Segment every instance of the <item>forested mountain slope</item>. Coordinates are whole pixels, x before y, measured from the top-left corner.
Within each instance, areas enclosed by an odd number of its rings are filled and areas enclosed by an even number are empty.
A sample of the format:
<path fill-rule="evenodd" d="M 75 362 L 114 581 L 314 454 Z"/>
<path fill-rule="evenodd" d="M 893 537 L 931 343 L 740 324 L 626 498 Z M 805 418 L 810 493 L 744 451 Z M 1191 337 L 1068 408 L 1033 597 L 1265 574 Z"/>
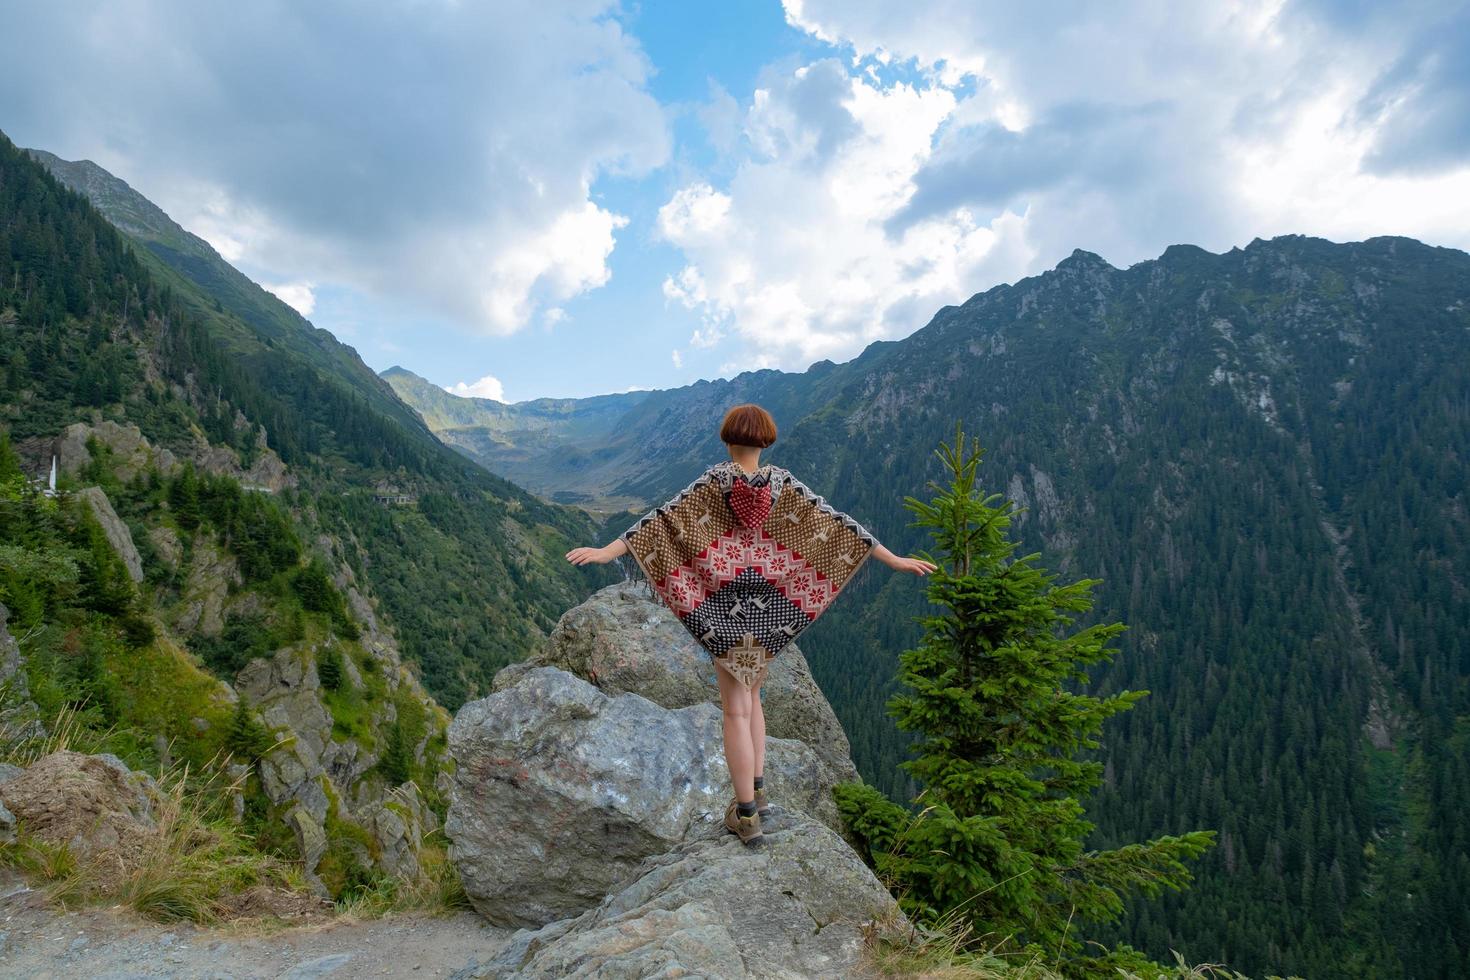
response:
<path fill-rule="evenodd" d="M 1124 270 L 1080 249 L 1050 272 L 977 295 L 902 341 L 874 344 L 852 361 L 796 374 L 766 371 L 649 394 L 610 427 L 617 436 L 581 447 L 587 455 L 649 445 L 650 472 L 602 473 L 603 487 L 649 502 L 662 500 L 721 452 L 714 431 L 726 406 L 753 399 L 776 413 L 783 437 L 768 455 L 852 513 L 898 553 L 922 545 L 900 503 L 938 473 L 932 451 L 960 419 L 989 448 L 981 479 L 1027 508 L 1018 531 L 1064 578 L 1102 577 L 1096 617 L 1127 622 L 1117 658 L 1095 679 L 1100 689 L 1145 688 L 1153 693 L 1114 725 L 1102 749 L 1108 784 L 1090 808 L 1100 846 L 1156 833 L 1218 827 L 1221 843 L 1201 863 L 1193 890 L 1133 909 L 1124 937 L 1162 958 L 1177 947 L 1193 962 L 1220 960 L 1253 973 L 1269 968 L 1314 977 L 1449 977 L 1470 974 L 1470 967 L 1470 551 L 1470 255 L 1395 237 L 1344 244 L 1288 235 L 1217 255 L 1185 245 Z M 814 672 L 845 725 L 864 776 L 902 799 L 903 742 L 884 713 L 898 652 L 915 641 L 923 589 L 871 566 L 804 640 Z"/>
<path fill-rule="evenodd" d="M 89 162 L 66 163 L 47 153 L 18 151 L 4 143 L 8 209 L 4 245 L 11 266 L 6 300 L 16 316 L 5 348 L 5 418 L 16 441 L 55 437 L 70 421 L 108 419 L 135 422 L 150 440 L 165 447 L 190 438 L 193 419 L 211 443 L 239 451 L 248 463 L 260 444 L 276 452 L 298 482 L 303 515 L 342 544 L 345 555 L 378 600 L 429 691 L 449 709 L 487 686 L 496 668 L 520 659 L 564 610 L 618 574 L 611 569 L 574 569 L 561 558 L 567 549 L 596 537 L 601 528 L 582 511 L 550 504 L 479 468 L 443 445 L 353 351 L 257 286 L 127 185 Z M 84 194 L 126 237 L 45 182 L 35 158 Z M 375 495 L 403 499 L 385 506 Z"/>

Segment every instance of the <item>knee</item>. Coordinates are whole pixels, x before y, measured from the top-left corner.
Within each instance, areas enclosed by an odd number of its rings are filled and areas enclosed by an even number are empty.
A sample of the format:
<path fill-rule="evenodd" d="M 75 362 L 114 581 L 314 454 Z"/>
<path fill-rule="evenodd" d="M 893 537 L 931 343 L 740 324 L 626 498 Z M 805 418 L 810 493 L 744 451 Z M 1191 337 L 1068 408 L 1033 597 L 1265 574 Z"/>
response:
<path fill-rule="evenodd" d="M 749 703 L 726 703 L 723 708 L 724 716 L 727 722 L 732 722 L 739 723 L 748 721 L 751 715 L 751 712 Z"/>

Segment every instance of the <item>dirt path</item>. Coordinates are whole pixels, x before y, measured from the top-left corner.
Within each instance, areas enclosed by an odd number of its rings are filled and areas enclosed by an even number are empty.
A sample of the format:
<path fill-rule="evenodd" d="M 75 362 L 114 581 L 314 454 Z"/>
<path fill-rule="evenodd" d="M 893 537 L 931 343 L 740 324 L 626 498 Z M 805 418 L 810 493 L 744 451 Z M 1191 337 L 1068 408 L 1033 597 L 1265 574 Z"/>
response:
<path fill-rule="evenodd" d="M 35 980 L 141 980 L 145 978 L 234 978 L 301 980 L 382 977 L 446 978 L 490 958 L 514 931 L 490 926 L 472 912 L 442 917 L 415 915 L 356 922 L 338 921 L 322 925 L 284 928 L 268 933 L 250 933 L 230 928 L 210 929 L 183 924 L 161 925 L 115 909 L 62 912 L 46 907 L 39 895 L 17 878 L 0 871 L 0 978 Z"/>

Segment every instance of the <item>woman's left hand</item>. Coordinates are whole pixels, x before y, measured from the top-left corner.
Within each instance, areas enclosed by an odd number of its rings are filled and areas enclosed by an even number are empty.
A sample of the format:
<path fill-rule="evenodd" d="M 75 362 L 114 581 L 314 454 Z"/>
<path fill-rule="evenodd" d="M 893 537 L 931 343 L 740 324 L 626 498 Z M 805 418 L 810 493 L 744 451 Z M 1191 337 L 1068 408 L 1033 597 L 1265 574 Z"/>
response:
<path fill-rule="evenodd" d="M 890 566 L 895 571 L 907 572 L 921 576 L 921 577 L 937 570 L 938 566 L 933 563 L 920 559 L 895 556 Z"/>

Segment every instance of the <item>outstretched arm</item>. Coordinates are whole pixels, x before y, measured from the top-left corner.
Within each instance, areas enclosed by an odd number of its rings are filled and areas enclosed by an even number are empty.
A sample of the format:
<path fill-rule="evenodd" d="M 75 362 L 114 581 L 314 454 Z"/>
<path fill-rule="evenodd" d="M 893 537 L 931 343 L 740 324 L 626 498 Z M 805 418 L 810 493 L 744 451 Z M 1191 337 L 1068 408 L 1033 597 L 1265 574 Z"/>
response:
<path fill-rule="evenodd" d="M 880 543 L 874 546 L 872 553 L 873 557 L 896 571 L 908 572 L 921 576 L 925 575 L 936 570 L 938 566 L 926 560 L 897 556 Z"/>
<path fill-rule="evenodd" d="M 589 563 L 607 563 L 612 561 L 628 552 L 628 547 L 624 539 L 620 537 L 608 545 L 600 548 L 582 547 L 574 549 L 566 554 L 567 560 L 575 565 L 581 565 Z"/>
<path fill-rule="evenodd" d="M 869 531 L 849 515 L 841 514 L 842 518 L 851 526 L 862 539 L 872 543 L 871 555 L 895 571 L 907 572 L 921 576 L 937 570 L 937 566 L 930 562 L 919 559 L 897 556 L 888 549 Z M 815 503 L 820 508 L 835 512 L 821 495 L 817 494 L 783 468 L 782 473 L 789 484 Z"/>

